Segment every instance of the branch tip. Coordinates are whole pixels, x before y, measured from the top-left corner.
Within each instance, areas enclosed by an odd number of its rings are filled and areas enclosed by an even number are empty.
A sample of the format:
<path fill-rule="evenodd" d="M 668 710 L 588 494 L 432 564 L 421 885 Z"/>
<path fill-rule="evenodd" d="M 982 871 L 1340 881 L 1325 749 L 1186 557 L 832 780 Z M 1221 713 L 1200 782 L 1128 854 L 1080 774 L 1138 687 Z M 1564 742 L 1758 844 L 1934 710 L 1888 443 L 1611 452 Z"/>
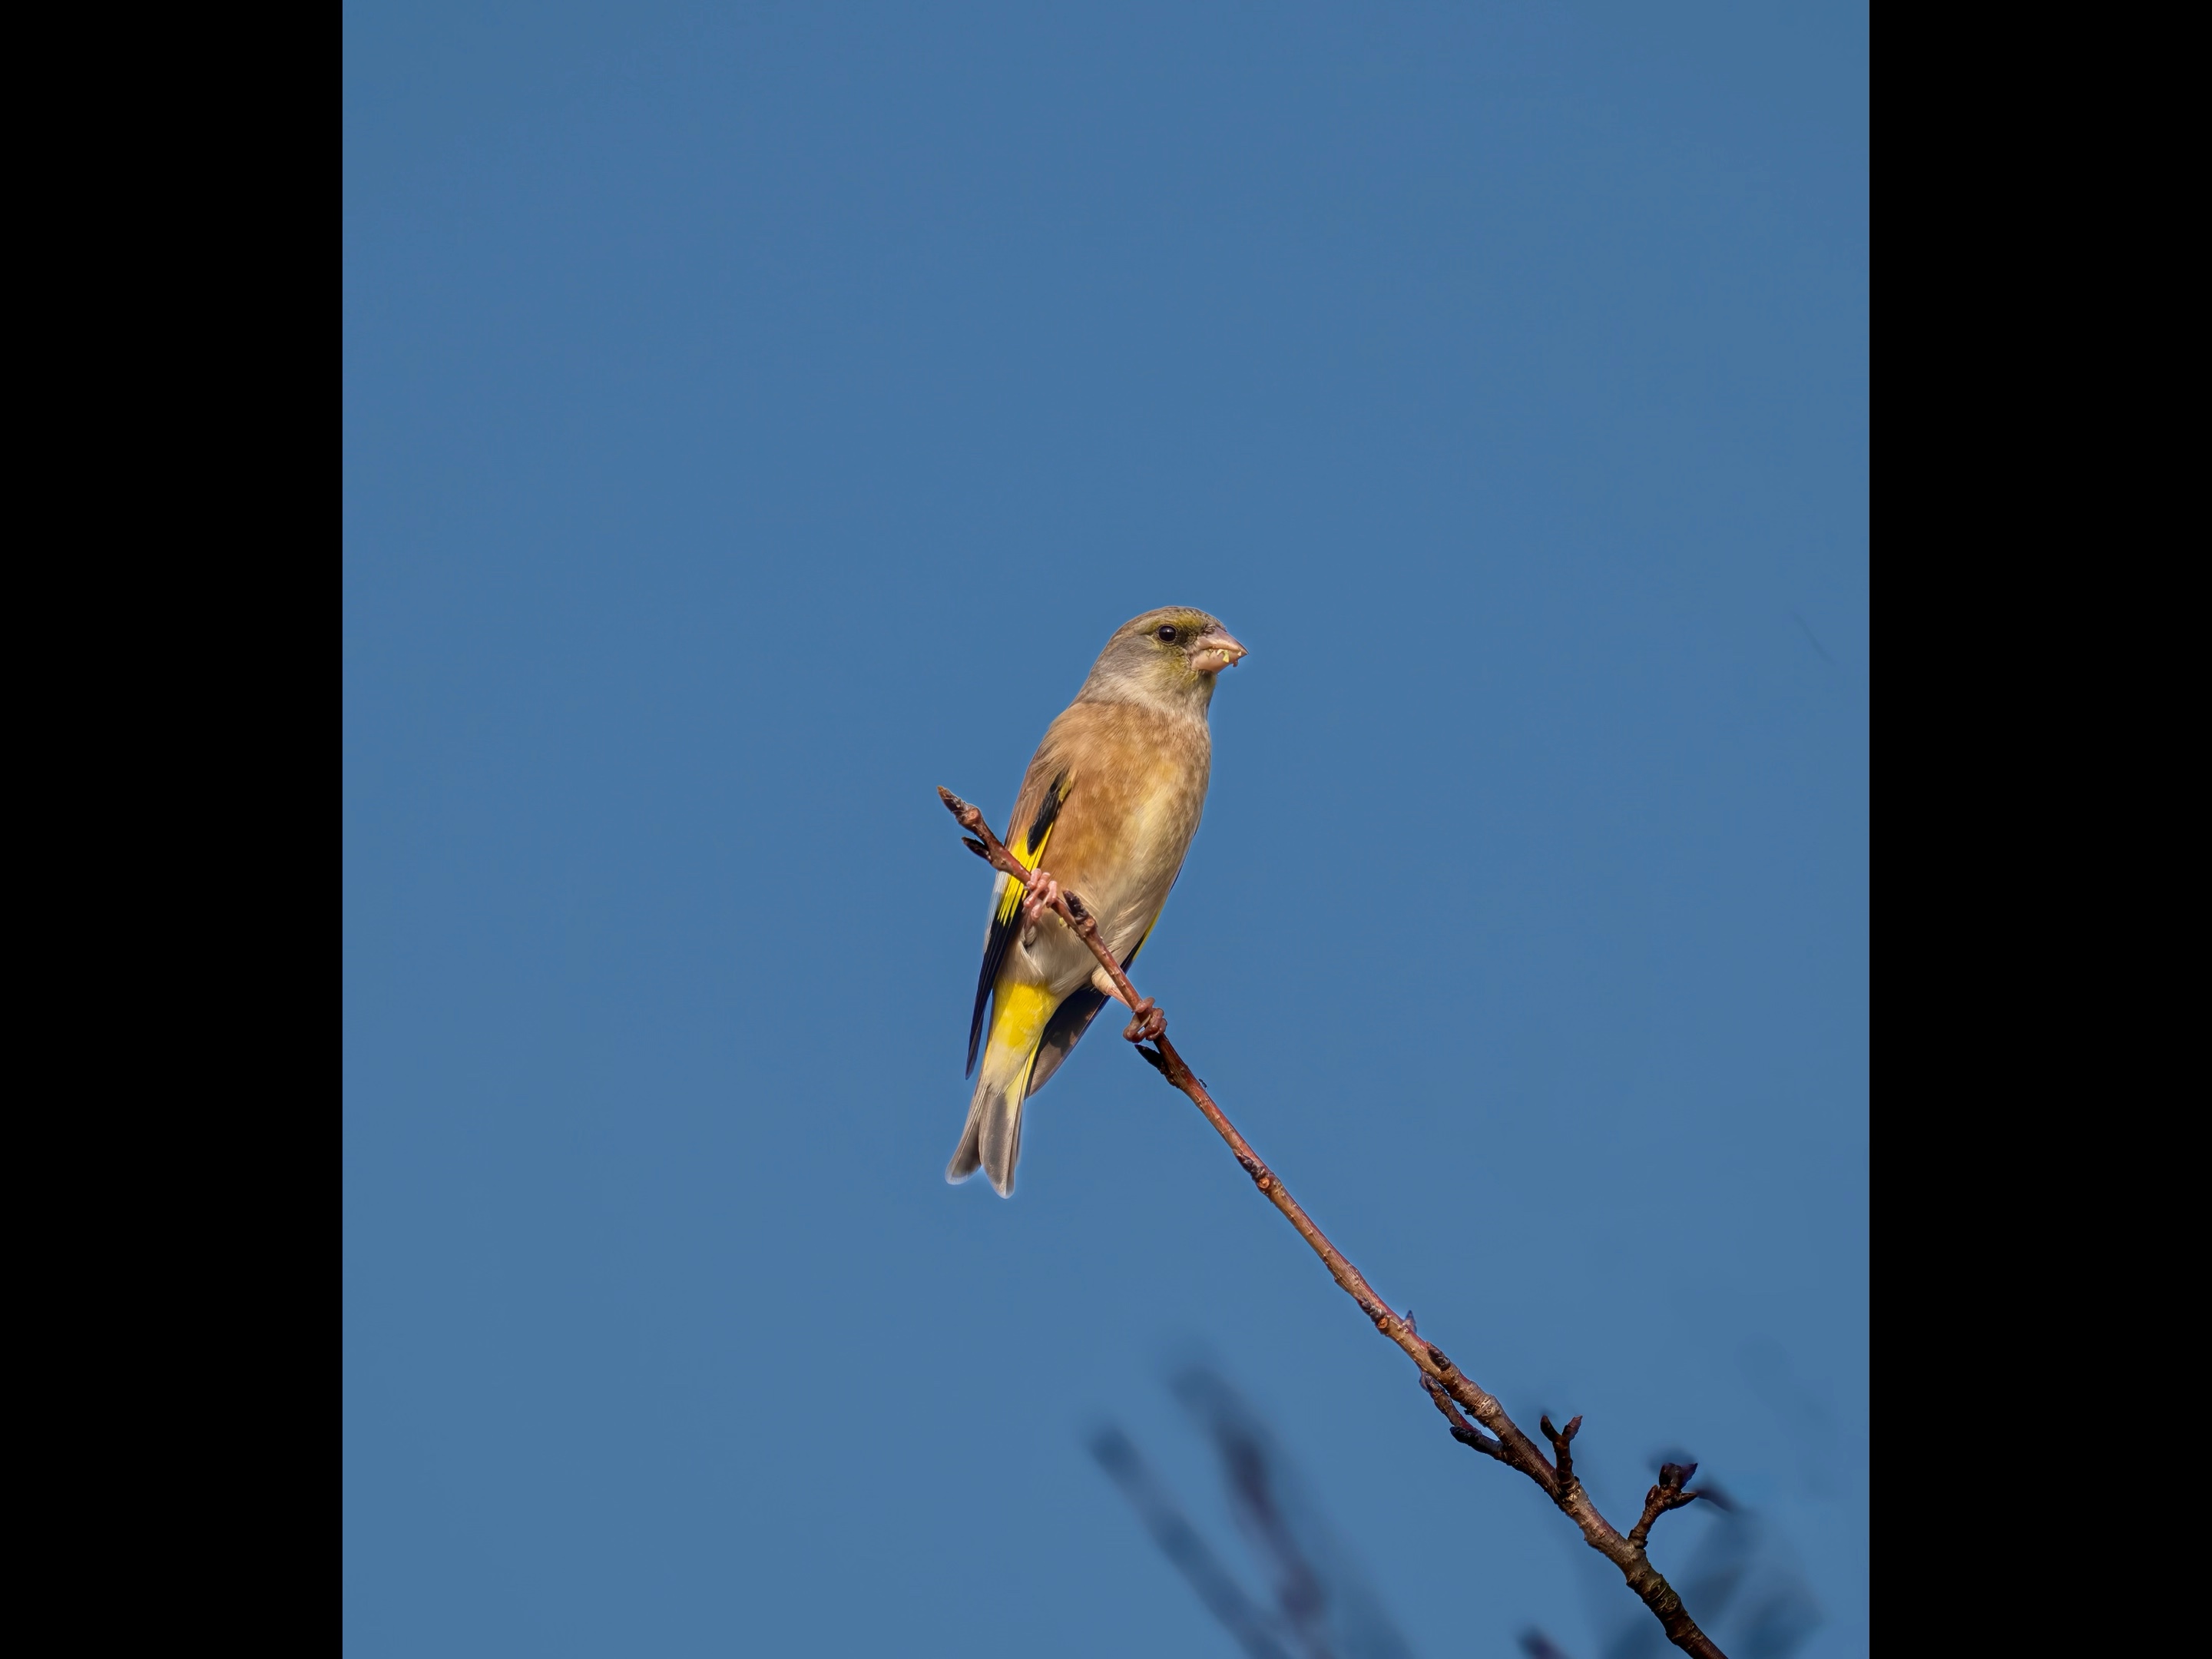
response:
<path fill-rule="evenodd" d="M 1686 1481 L 1694 1474 L 1698 1465 L 1667 1462 L 1661 1467 L 1659 1482 L 1649 1490 L 1642 1516 L 1629 1534 L 1629 1542 L 1640 1551 L 1646 1546 L 1653 1525 L 1661 1515 L 1684 1506 L 1704 1494 L 1685 1488 Z"/>
<path fill-rule="evenodd" d="M 1571 1445 L 1583 1422 L 1580 1413 L 1572 1418 L 1563 1430 L 1555 1427 L 1547 1413 L 1540 1413 L 1539 1425 L 1540 1431 L 1551 1442 L 1553 1449 L 1557 1474 L 1563 1488 L 1575 1480 Z"/>

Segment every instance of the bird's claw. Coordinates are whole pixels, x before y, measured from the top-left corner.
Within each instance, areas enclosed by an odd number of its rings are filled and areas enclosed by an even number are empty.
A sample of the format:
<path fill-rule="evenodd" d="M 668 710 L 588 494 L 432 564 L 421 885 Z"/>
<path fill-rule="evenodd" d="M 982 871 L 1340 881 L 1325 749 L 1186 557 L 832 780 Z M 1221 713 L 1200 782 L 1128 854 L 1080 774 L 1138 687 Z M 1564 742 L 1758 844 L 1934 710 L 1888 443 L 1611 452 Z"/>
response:
<path fill-rule="evenodd" d="M 1026 926 L 1034 927 L 1060 896 L 1060 884 L 1047 873 L 1034 878 L 1025 887 L 1021 906 L 1022 915 Z"/>
<path fill-rule="evenodd" d="M 1143 997 L 1132 1006 L 1133 1018 L 1125 1029 L 1125 1040 L 1133 1042 L 1156 1040 L 1164 1033 L 1166 1024 L 1165 1017 L 1149 997 Z"/>

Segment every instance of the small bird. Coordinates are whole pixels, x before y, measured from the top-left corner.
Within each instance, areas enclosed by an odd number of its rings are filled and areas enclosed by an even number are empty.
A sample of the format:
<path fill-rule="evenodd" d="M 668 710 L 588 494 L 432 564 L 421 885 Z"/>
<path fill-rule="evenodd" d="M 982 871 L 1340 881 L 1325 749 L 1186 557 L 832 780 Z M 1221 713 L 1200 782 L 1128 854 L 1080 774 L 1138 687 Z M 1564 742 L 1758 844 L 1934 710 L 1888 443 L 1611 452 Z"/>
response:
<path fill-rule="evenodd" d="M 1156 924 L 1200 822 L 1210 773 L 1211 741 L 1206 714 L 1219 674 L 1248 653 L 1213 617 L 1195 609 L 1172 607 L 1146 612 L 1121 625 L 1107 642 L 1073 702 L 1051 724 L 1030 762 L 1006 832 L 1008 848 L 1026 868 L 1037 869 L 1048 853 L 1051 884 L 1076 896 L 1096 921 L 1102 941 L 1127 969 Z M 969 1039 L 969 1072 L 982 1059 L 963 1132 L 945 1176 L 957 1183 L 982 1167 L 1000 1195 L 1011 1194 L 1019 1152 L 1022 1106 L 1057 1070 L 1108 1000 L 1122 1000 L 1083 940 L 1049 908 L 1054 893 L 1024 888 L 998 875 Z"/>

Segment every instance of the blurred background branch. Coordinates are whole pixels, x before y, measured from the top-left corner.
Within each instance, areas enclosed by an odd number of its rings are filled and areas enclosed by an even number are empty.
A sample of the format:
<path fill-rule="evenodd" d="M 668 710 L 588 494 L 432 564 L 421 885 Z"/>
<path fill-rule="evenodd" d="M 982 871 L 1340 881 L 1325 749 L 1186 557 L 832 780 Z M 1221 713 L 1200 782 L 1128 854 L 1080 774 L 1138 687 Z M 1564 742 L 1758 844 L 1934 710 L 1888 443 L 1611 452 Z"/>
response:
<path fill-rule="evenodd" d="M 1228 1550 L 1218 1549 L 1119 1425 L 1109 1422 L 1085 1436 L 1085 1445 L 1133 1508 L 1155 1544 L 1244 1653 L 1256 1659 L 1413 1659 L 1413 1649 L 1268 1424 L 1213 1364 L 1193 1362 L 1172 1369 L 1167 1384 L 1212 1453 L 1229 1512 L 1264 1583 L 1255 1591 L 1239 1581 Z M 1817 1601 L 1790 1547 L 1768 1518 L 1709 1482 L 1699 1489 L 1705 1520 L 1683 1575 L 1686 1591 L 1736 1659 L 1792 1659 L 1824 1620 Z M 1516 1644 L 1529 1659 L 1655 1659 L 1668 1647 L 1665 1632 L 1640 1609 L 1628 1609 L 1594 1560 L 1584 1595 L 1596 1644 L 1577 1650 L 1535 1624 L 1522 1629 Z M 1688 1467 L 1671 1450 L 1651 1458 L 1662 1478 L 1654 1491 L 1680 1490 L 1666 1472 Z"/>
<path fill-rule="evenodd" d="M 1214 1452 L 1231 1514 L 1271 1586 L 1264 1598 L 1245 1593 L 1117 1426 L 1108 1425 L 1088 1437 L 1089 1449 L 1139 1513 L 1156 1542 L 1248 1654 L 1288 1659 L 1412 1659 L 1412 1650 L 1369 1581 L 1298 1478 L 1276 1437 L 1236 1389 L 1210 1365 L 1191 1364 L 1173 1373 L 1169 1385 Z"/>
<path fill-rule="evenodd" d="M 1134 1508 L 1159 1548 L 1191 1585 L 1206 1607 L 1252 1659 L 1291 1659 L 1268 1631 L 1266 1617 L 1231 1575 L 1144 1462 L 1139 1452 L 1118 1427 L 1108 1426 L 1091 1436 L 1088 1449 Z"/>

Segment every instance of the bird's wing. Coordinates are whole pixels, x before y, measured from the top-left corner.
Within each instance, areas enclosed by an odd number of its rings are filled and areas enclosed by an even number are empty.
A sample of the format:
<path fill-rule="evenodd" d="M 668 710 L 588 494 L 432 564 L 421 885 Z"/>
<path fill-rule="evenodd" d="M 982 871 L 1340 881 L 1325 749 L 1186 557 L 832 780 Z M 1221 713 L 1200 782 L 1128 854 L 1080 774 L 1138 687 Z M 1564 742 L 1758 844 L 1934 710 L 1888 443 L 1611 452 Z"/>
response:
<path fill-rule="evenodd" d="M 1037 868 L 1060 812 L 1074 787 L 1073 770 L 1052 759 L 1042 746 L 1032 762 L 1008 824 L 1008 848 L 1025 868 Z M 1002 872 L 994 889 L 993 915 L 986 941 L 971 1020 L 967 1068 L 972 1074 L 982 1033 L 986 1007 L 1008 947 L 1018 931 L 1022 888 Z"/>

